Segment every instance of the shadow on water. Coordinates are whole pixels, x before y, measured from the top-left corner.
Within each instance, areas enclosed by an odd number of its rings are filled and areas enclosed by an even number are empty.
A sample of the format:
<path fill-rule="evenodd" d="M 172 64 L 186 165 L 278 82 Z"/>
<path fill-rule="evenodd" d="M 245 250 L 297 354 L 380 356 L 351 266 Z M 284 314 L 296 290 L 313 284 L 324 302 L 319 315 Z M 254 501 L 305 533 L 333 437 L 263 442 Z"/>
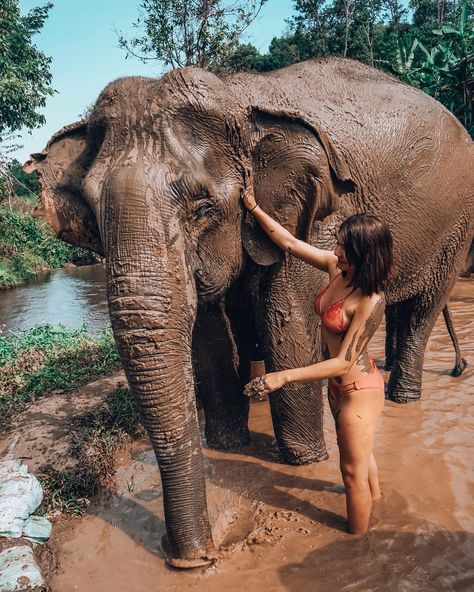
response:
<path fill-rule="evenodd" d="M 262 462 L 275 464 L 275 460 L 269 455 L 264 452 L 255 456 L 255 462 L 233 458 L 232 453 L 223 453 L 225 458 L 219 458 L 213 456 L 222 454 L 216 451 L 212 451 L 213 457 L 205 456 L 204 461 L 206 481 L 220 488 L 231 491 L 240 496 L 261 501 L 266 504 L 288 512 L 297 512 L 312 521 L 340 531 L 346 532 L 346 522 L 344 517 L 293 495 L 291 491 L 308 491 L 313 492 L 334 491 L 336 486 L 335 482 L 314 478 L 308 478 L 300 474 L 295 473 L 308 470 L 308 466 L 302 467 L 296 467 L 280 464 L 276 468 L 262 464 Z M 252 432 L 252 439 L 256 443 L 255 450 L 262 441 L 269 443 L 273 441 L 267 434 Z M 140 462 L 150 465 L 156 465 L 154 454 L 140 453 L 139 458 Z M 249 447 L 241 449 L 237 454 L 250 455 Z M 318 465 L 314 464 L 314 472 L 316 473 Z M 124 523 L 124 529 L 129 528 Z"/>
<path fill-rule="evenodd" d="M 279 576 L 287 592 L 298 592 L 315 589 L 327 592 L 339 591 L 364 592 L 408 591 L 425 592 L 467 592 L 474 589 L 474 570 L 472 561 L 474 537 L 471 533 L 443 531 L 428 532 L 420 526 L 415 532 L 379 531 L 370 531 L 367 535 L 334 542 L 322 548 L 313 551 L 303 557 L 301 562 L 287 564 L 279 568 Z M 311 584 L 318 586 L 312 589 Z"/>
<path fill-rule="evenodd" d="M 290 512 L 297 512 L 312 521 L 340 531 L 346 532 L 346 522 L 344 517 L 293 495 L 290 491 L 301 491 L 320 492 L 333 490 L 336 484 L 333 482 L 315 478 L 308 478 L 301 475 L 291 474 L 268 467 L 258 463 L 231 459 L 206 459 L 206 477 L 210 482 L 233 491 L 239 495 L 243 494 L 250 498 L 257 499 L 268 505 Z"/>
<path fill-rule="evenodd" d="M 162 536 L 166 533 L 166 527 L 164 521 L 151 511 L 142 505 L 129 498 L 110 492 L 111 494 L 106 505 L 100 508 L 97 514 L 101 519 L 120 529 L 132 539 L 136 543 L 140 545 L 150 553 L 163 559 L 164 557 L 160 544 Z"/>

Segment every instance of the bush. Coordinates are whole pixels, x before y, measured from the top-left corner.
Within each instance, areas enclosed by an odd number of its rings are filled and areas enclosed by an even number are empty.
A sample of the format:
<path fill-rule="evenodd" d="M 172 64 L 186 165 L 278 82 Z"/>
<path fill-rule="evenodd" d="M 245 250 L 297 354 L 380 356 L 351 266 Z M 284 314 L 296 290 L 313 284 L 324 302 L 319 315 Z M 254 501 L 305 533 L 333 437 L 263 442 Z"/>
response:
<path fill-rule="evenodd" d="M 15 200 L 13 205 L 5 205 L 0 207 L 0 289 L 20 284 L 34 276 L 41 270 L 61 268 L 67 263 L 76 261 L 94 263 L 99 261 L 98 256 L 85 249 L 74 247 L 56 238 L 48 225 L 41 219 L 33 218 L 29 211 L 32 207 L 30 202 L 23 200 Z"/>

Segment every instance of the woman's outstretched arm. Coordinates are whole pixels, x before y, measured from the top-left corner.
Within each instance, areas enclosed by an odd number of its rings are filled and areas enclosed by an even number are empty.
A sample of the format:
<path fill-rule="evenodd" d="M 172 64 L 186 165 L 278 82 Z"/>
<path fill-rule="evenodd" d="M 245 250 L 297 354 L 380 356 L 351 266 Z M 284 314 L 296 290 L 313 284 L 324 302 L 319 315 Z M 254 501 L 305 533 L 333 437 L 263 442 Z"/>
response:
<path fill-rule="evenodd" d="M 332 251 L 323 250 L 312 246 L 305 242 L 298 239 L 259 207 L 252 192 L 247 192 L 243 198 L 244 204 L 247 209 L 254 217 L 259 224 L 272 241 L 285 251 L 295 256 L 309 264 L 323 271 L 331 273 L 335 270 L 337 263 L 337 258 Z"/>
<path fill-rule="evenodd" d="M 304 367 L 285 370 L 270 373 L 255 379 L 246 385 L 245 391 L 248 396 L 252 396 L 256 393 L 262 396 L 267 395 L 279 389 L 286 384 L 293 382 L 310 382 L 344 375 L 350 370 L 372 337 L 382 320 L 385 308 L 385 300 L 383 295 L 375 295 L 360 304 L 356 310 L 350 326 L 342 342 L 338 355 L 333 358 Z"/>

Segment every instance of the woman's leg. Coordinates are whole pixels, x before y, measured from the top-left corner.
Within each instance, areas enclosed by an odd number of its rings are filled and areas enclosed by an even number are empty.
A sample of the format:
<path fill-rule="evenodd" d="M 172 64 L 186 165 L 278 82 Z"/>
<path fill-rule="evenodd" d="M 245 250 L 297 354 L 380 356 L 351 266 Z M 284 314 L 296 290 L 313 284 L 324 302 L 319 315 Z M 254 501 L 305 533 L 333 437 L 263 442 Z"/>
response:
<path fill-rule="evenodd" d="M 348 393 L 341 397 L 338 408 L 337 421 L 337 429 L 341 471 L 346 491 L 346 500 L 349 531 L 354 534 L 359 534 L 367 531 L 372 507 L 372 496 L 379 494 L 375 460 L 371 461 L 376 420 L 382 411 L 384 403 L 384 394 L 382 390 L 376 389 L 363 389 Z M 371 490 L 370 481 L 374 490 Z"/>
<path fill-rule="evenodd" d="M 380 486 L 378 479 L 378 471 L 376 461 L 372 451 L 369 462 L 369 470 L 368 477 L 370 492 L 371 490 L 372 501 L 378 500 L 381 496 Z"/>

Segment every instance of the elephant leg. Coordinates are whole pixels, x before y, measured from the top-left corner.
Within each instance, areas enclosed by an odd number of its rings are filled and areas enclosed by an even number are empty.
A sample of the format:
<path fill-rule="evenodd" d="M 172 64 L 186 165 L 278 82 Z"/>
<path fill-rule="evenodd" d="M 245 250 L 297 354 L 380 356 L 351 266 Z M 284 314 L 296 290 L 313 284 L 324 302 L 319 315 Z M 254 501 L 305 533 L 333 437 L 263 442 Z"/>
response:
<path fill-rule="evenodd" d="M 216 303 L 206 303 L 199 306 L 193 337 L 193 358 L 197 387 L 197 393 L 204 409 L 206 442 L 209 447 L 224 450 L 232 450 L 249 444 L 248 417 L 248 400 L 243 396 L 241 381 L 239 377 L 239 356 L 229 320 L 223 301 Z"/>
<path fill-rule="evenodd" d="M 422 372 L 425 347 L 436 320 L 444 304 L 440 302 L 430 304 L 421 294 L 411 299 L 392 306 L 396 307 L 397 331 L 397 350 L 394 364 L 388 384 L 388 399 L 398 403 L 406 403 L 418 400 L 421 396 Z"/>
<path fill-rule="evenodd" d="M 387 307 L 385 314 L 386 324 L 385 349 L 385 370 L 392 370 L 395 362 L 397 347 L 397 322 L 396 305 L 392 305 Z"/>
<path fill-rule="evenodd" d="M 261 311 L 264 319 L 266 349 L 268 354 L 268 364 L 267 371 L 276 371 L 313 364 L 320 359 L 320 337 L 318 321 L 313 310 L 314 293 L 312 289 L 308 290 L 308 286 L 318 286 L 319 282 L 313 276 L 312 269 L 308 274 L 299 260 L 290 260 L 266 283 Z M 296 465 L 322 461 L 328 458 L 323 433 L 323 416 L 322 381 L 316 381 L 312 383 L 294 383 L 286 385 L 270 397 L 271 410 L 274 430 L 283 462 Z"/>
<path fill-rule="evenodd" d="M 452 375 L 456 377 L 461 375 L 467 366 L 467 362 L 462 356 L 456 332 L 454 326 L 451 313 L 448 304 L 446 304 L 443 309 L 443 315 L 447 329 L 454 347 L 455 351 L 455 365 L 451 373 Z"/>

